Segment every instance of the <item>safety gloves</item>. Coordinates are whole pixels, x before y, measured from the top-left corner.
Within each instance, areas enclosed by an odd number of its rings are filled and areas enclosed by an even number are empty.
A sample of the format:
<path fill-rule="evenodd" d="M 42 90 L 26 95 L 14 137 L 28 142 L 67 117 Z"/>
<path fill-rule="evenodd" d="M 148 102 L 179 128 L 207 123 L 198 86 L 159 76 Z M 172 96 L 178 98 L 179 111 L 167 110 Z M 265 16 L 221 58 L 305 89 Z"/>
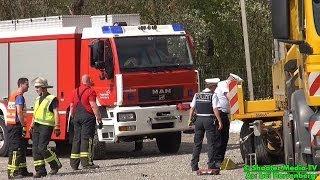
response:
<path fill-rule="evenodd" d="M 23 126 L 22 131 L 22 137 L 25 137 L 26 135 L 26 129 L 27 131 L 26 126 Z"/>

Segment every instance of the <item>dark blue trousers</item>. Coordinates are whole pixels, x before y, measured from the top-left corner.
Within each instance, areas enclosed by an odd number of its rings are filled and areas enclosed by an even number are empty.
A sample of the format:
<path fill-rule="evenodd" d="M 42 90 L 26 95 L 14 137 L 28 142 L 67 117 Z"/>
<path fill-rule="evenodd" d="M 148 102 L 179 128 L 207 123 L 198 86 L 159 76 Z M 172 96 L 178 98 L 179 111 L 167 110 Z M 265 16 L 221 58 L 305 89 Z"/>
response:
<path fill-rule="evenodd" d="M 205 134 L 206 134 L 208 150 L 207 155 L 208 153 L 208 168 L 213 169 L 218 168 L 214 165 L 221 159 L 217 153 L 220 146 L 220 141 L 217 128 L 215 124 L 215 118 L 212 116 L 207 117 L 203 116 L 198 116 L 196 117 L 195 126 L 194 145 L 192 158 L 191 163 L 192 170 L 197 170 L 200 168 L 198 167 L 199 157 L 201 152 L 204 135 Z"/>

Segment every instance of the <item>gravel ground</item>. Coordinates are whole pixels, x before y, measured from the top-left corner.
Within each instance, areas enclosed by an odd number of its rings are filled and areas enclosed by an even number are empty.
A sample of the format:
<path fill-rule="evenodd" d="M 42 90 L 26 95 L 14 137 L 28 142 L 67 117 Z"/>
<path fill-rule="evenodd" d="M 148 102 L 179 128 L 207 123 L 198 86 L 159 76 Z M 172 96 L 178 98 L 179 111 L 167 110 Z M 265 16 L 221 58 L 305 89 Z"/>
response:
<path fill-rule="evenodd" d="M 158 151 L 155 140 L 151 140 L 145 141 L 143 150 L 140 152 L 131 152 L 134 147 L 133 143 L 109 144 L 107 146 L 106 156 L 104 160 L 98 160 L 94 162 L 101 167 L 95 170 L 86 170 L 72 171 L 69 165 L 69 161 L 68 157 L 64 157 L 60 158 L 63 166 L 57 175 L 53 176 L 48 176 L 43 179 L 75 179 L 79 180 L 84 179 L 135 179 L 216 179 L 231 180 L 244 179 L 242 167 L 243 163 L 240 153 L 239 146 L 239 133 L 231 133 L 228 148 L 225 156 L 232 159 L 238 166 L 235 170 L 223 170 L 220 175 L 197 176 L 194 172 L 191 171 L 190 165 L 193 143 L 193 134 L 183 134 L 182 139 L 182 143 L 178 154 L 172 155 L 163 155 Z M 0 179 L 6 179 L 7 177 L 6 172 L 7 158 L 0 157 Z M 200 157 L 200 167 L 205 168 L 207 159 L 206 150 L 206 141 L 204 141 L 203 150 Z M 27 161 L 29 170 L 34 171 L 32 158 L 28 156 Z"/>

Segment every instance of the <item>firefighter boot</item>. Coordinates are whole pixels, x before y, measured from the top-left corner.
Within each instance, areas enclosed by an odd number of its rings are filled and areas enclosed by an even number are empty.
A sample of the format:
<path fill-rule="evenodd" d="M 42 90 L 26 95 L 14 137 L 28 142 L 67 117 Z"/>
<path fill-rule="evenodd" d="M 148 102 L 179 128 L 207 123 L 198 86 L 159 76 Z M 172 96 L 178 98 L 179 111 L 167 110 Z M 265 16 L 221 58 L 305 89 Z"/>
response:
<path fill-rule="evenodd" d="M 58 171 L 60 171 L 58 170 L 62 168 L 62 166 L 60 162 L 58 163 L 57 164 L 54 168 L 53 167 L 49 173 L 51 175 L 57 174 Z M 51 165 L 50 164 L 50 166 L 51 166 Z"/>
<path fill-rule="evenodd" d="M 81 152 L 80 155 L 80 160 L 83 167 L 83 169 L 95 169 L 100 167 L 98 165 L 94 165 L 92 160 L 91 155 L 89 152 Z"/>
<path fill-rule="evenodd" d="M 37 160 L 35 157 L 34 161 L 34 165 L 36 173 L 33 177 L 35 178 L 39 178 L 44 177 L 48 174 L 47 173 L 45 166 L 45 161 L 40 159 L 41 160 Z"/>
<path fill-rule="evenodd" d="M 21 175 L 24 177 L 32 177 L 33 175 L 33 173 L 32 172 L 28 172 L 26 167 L 21 167 L 23 168 L 19 168 L 21 169 L 19 170 Z"/>
<path fill-rule="evenodd" d="M 81 142 L 81 147 L 80 158 L 81 164 L 83 167 L 83 169 L 95 169 L 100 167 L 98 165 L 93 164 L 92 152 L 93 146 L 93 139 L 91 138 L 87 139 L 83 139 Z"/>
<path fill-rule="evenodd" d="M 79 170 L 79 167 L 78 169 L 80 162 L 80 154 L 72 153 L 71 152 L 70 161 L 70 166 L 71 166 L 73 170 Z"/>
<path fill-rule="evenodd" d="M 20 157 L 20 152 L 18 151 L 12 151 L 14 152 L 10 153 L 9 158 L 7 172 L 8 170 L 8 179 L 14 179 L 23 178 L 23 177 L 19 172 L 19 167 L 20 161 L 19 163 Z"/>
<path fill-rule="evenodd" d="M 49 149 L 47 149 L 47 151 L 46 156 L 47 154 L 45 161 L 50 165 L 51 171 L 48 173 L 51 175 L 57 174 L 57 173 L 62 166 L 61 162 L 59 160 L 54 152 Z"/>
<path fill-rule="evenodd" d="M 45 172 L 36 172 L 36 174 L 32 177 L 35 178 L 41 178 L 47 176 L 47 173 Z"/>
<path fill-rule="evenodd" d="M 51 175 L 54 175 L 58 173 L 59 169 L 63 166 L 61 165 L 57 168 L 51 169 L 52 170 L 48 173 Z"/>
<path fill-rule="evenodd" d="M 51 175 L 57 174 L 58 171 L 60 171 L 58 170 L 62 168 L 62 166 L 60 162 L 59 163 L 58 162 L 56 166 L 55 164 L 53 169 L 53 167 L 50 168 L 52 168 L 50 172 L 48 173 Z"/>

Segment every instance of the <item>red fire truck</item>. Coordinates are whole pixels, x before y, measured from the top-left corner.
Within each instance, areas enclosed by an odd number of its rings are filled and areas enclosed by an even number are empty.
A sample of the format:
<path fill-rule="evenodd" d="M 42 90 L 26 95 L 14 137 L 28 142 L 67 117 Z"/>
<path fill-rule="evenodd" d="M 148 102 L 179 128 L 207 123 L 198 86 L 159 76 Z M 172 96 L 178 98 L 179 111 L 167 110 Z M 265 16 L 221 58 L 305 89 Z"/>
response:
<path fill-rule="evenodd" d="M 92 78 L 98 95 L 97 102 L 103 117 L 103 129 L 97 131 L 95 146 L 95 152 L 96 158 L 104 153 L 105 142 L 127 142 L 141 140 L 148 138 L 155 138 L 160 152 L 167 153 L 174 153 L 178 151 L 181 143 L 181 132 L 188 129 L 188 106 L 195 92 L 199 91 L 199 77 L 194 65 L 192 42 L 190 37 L 185 31 L 181 24 L 159 25 L 141 25 L 139 14 L 123 14 L 119 15 L 87 16 L 58 16 L 4 21 L 0 21 L 0 95 L 3 99 L 0 103 L 0 155 L 5 156 L 8 150 L 7 136 L 4 121 L 6 114 L 6 98 L 15 89 L 18 77 L 26 77 L 30 80 L 40 76 L 46 78 L 54 87 L 50 92 L 58 97 L 61 126 L 62 134 L 58 137 L 52 134 L 52 139 L 56 144 L 56 149 L 63 149 L 70 145 L 73 130 L 72 121 L 68 117 L 70 97 L 74 89 L 79 86 L 81 74 L 89 74 Z M 26 121 L 29 126 L 32 117 L 33 109 L 33 102 L 36 97 L 35 89 L 31 86 L 25 95 L 27 107 Z"/>

